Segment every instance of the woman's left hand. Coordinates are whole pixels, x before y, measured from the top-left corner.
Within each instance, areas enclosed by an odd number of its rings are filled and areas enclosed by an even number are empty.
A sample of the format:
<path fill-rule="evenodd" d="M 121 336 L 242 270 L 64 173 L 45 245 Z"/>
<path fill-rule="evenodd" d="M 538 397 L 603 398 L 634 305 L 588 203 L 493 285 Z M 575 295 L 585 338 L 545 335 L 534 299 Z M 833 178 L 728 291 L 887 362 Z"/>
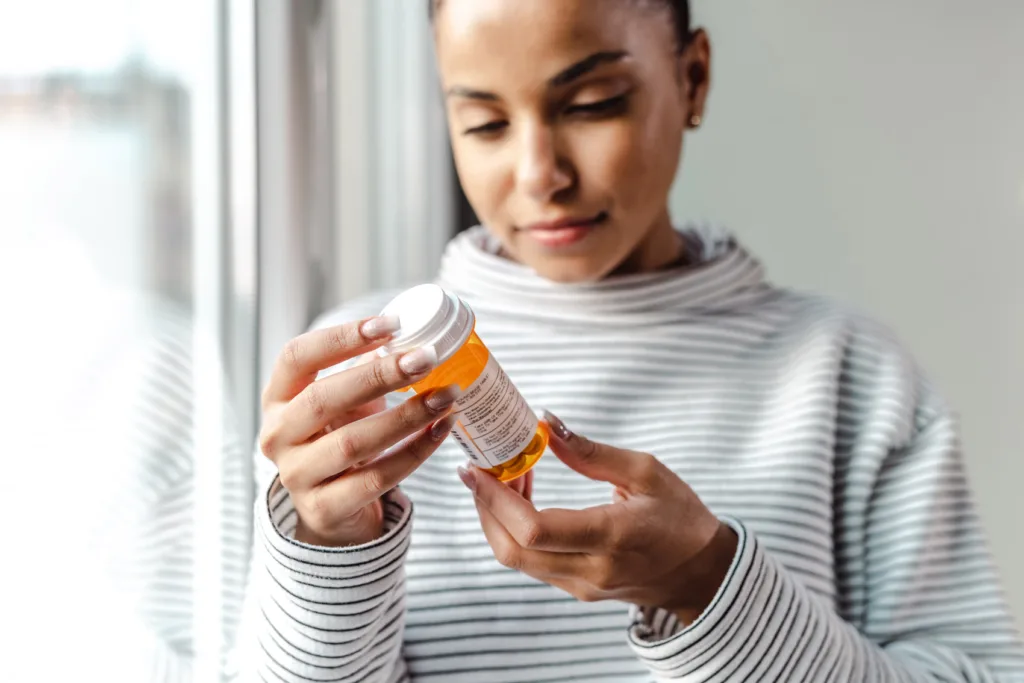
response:
<path fill-rule="evenodd" d="M 506 487 L 488 473 L 471 466 L 459 469 L 460 477 L 474 495 L 483 530 L 498 562 L 561 589 L 584 601 L 615 600 L 668 610 L 685 624 L 691 623 L 707 608 L 723 581 L 736 552 L 737 534 L 708 510 L 689 486 L 652 455 L 609 447 L 571 433 L 558 418 L 549 413 L 544 416 L 552 429 L 551 449 L 567 466 L 587 477 L 614 485 L 613 503 L 581 510 L 547 509 L 538 511 L 532 504 L 530 474 Z"/>

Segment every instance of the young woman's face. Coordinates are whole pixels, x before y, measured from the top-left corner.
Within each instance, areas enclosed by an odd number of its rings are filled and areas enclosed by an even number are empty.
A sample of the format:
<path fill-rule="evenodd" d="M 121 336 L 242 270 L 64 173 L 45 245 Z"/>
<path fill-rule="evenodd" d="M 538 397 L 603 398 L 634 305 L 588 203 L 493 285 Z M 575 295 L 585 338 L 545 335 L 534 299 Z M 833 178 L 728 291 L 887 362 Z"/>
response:
<path fill-rule="evenodd" d="M 435 20 L 437 53 L 458 172 L 467 197 L 482 222 L 498 237 L 508 255 L 549 279 L 564 282 L 592 281 L 616 271 L 653 270 L 678 258 L 680 248 L 667 212 L 667 198 L 679 162 L 683 133 L 692 115 L 702 113 L 707 84 L 708 44 L 701 32 L 680 57 L 670 14 L 657 3 L 622 0 L 443 0 Z"/>

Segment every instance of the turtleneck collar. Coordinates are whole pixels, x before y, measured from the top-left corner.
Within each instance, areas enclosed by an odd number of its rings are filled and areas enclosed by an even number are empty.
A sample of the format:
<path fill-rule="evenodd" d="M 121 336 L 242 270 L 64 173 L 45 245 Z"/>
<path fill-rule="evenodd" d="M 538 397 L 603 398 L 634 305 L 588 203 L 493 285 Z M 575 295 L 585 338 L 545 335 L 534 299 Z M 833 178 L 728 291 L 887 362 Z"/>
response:
<path fill-rule="evenodd" d="M 567 284 L 557 283 L 543 278 L 527 267 L 498 255 L 498 244 L 486 229 L 479 226 L 464 232 L 450 242 L 442 260 L 437 283 L 463 297 L 475 309 L 496 310 L 508 315 L 565 322 L 594 323 L 656 323 L 740 308 L 762 298 L 771 291 L 760 263 L 741 247 L 727 230 L 713 225 L 688 225 L 680 231 L 692 251 L 687 265 L 646 273 L 610 277 L 594 283 Z"/>

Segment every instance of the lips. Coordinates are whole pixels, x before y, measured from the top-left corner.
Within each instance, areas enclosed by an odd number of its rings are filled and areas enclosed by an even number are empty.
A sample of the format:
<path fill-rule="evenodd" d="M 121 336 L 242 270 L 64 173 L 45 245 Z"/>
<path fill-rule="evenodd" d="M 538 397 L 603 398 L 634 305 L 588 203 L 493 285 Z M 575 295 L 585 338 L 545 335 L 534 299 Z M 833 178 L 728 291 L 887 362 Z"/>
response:
<path fill-rule="evenodd" d="M 565 217 L 550 221 L 539 222 L 531 224 L 525 228 L 530 237 L 544 246 L 553 248 L 566 247 L 577 243 L 588 237 L 595 228 L 607 220 L 607 213 L 603 211 L 589 218 L 573 217 Z"/>

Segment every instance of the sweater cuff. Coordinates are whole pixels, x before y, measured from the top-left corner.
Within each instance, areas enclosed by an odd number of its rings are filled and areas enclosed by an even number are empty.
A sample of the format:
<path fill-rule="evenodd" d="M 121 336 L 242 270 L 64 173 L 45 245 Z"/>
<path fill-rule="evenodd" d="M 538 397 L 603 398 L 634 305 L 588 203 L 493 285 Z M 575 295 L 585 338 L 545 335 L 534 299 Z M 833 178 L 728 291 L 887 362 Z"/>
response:
<path fill-rule="evenodd" d="M 766 580 L 770 569 L 763 552 L 754 538 L 738 520 L 722 517 L 723 521 L 737 533 L 738 541 L 736 554 L 721 586 L 705 612 L 690 625 L 684 626 L 664 610 L 635 608 L 628 640 L 635 653 L 659 680 L 674 680 L 696 675 L 693 680 L 705 680 L 698 672 L 705 671 L 711 674 L 730 668 L 744 648 L 743 642 L 756 640 L 759 617 L 771 602 L 771 581 Z"/>
<path fill-rule="evenodd" d="M 410 538 L 412 505 L 402 492 L 394 490 L 385 497 L 385 533 L 380 538 L 363 545 L 340 548 L 316 547 L 293 539 L 296 517 L 291 498 L 276 477 L 256 503 L 256 535 L 248 618 L 253 632 L 248 636 L 255 648 L 240 665 L 263 671 L 263 680 L 322 680 L 381 681 L 399 657 L 404 616 L 404 561 Z"/>
<path fill-rule="evenodd" d="M 362 545 L 336 548 L 314 546 L 294 540 L 297 516 L 289 493 L 276 477 L 256 504 L 257 539 L 262 542 L 262 549 L 276 569 L 301 580 L 317 579 L 319 584 L 344 584 L 355 579 L 362 579 L 395 569 L 408 547 L 411 529 L 412 503 L 399 489 L 394 489 L 383 498 L 384 514 L 384 533 L 380 538 Z"/>

